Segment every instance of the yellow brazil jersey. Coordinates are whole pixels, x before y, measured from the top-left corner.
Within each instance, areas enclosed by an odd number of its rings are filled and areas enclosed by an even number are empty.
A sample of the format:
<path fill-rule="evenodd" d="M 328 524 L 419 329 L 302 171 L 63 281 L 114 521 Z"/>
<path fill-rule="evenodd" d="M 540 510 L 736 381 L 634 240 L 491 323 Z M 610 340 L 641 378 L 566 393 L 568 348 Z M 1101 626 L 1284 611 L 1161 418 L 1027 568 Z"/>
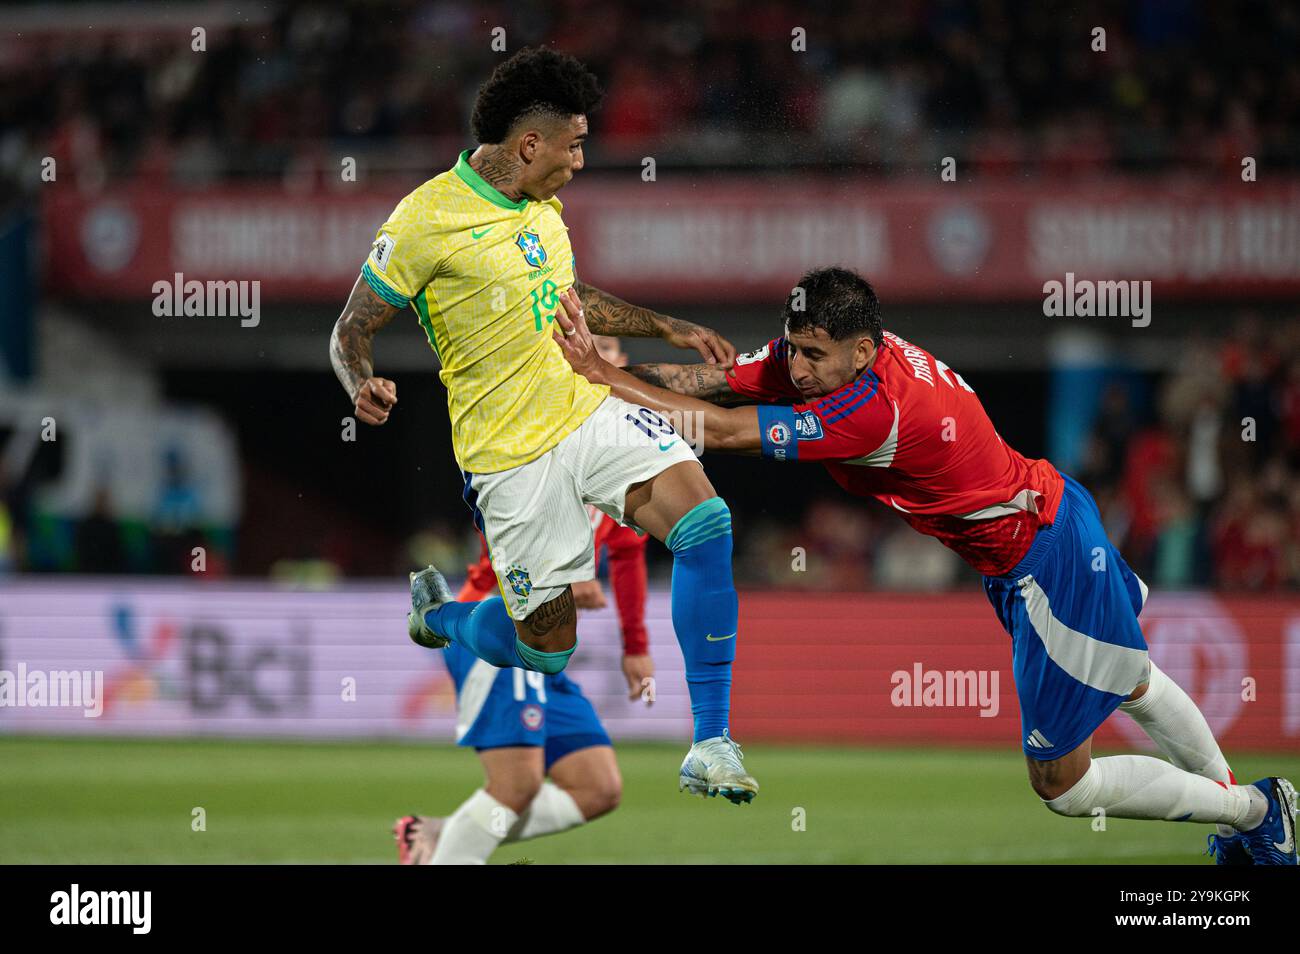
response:
<path fill-rule="evenodd" d="M 551 337 L 559 294 L 574 283 L 574 259 L 558 199 L 510 201 L 471 169 L 466 150 L 454 167 L 423 184 L 403 199 L 380 230 L 361 274 L 378 296 L 399 307 L 411 304 L 441 364 L 440 378 L 447 389 L 455 455 L 461 469 L 470 473 L 492 473 L 532 462 L 576 429 L 608 395 L 608 386 L 592 384 L 574 372 Z"/>

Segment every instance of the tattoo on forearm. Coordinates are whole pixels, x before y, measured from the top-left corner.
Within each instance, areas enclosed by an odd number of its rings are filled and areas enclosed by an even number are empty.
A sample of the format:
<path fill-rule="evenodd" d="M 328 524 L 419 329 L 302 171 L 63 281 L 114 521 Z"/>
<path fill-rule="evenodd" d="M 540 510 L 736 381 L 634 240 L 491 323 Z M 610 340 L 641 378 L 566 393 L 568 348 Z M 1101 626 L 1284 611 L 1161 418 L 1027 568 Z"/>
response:
<path fill-rule="evenodd" d="M 690 365 L 658 364 L 631 365 L 625 369 L 628 373 L 652 385 L 719 405 L 729 405 L 745 403 L 745 397 L 733 391 L 727 380 L 725 371 L 716 366 L 704 364 Z"/>
<path fill-rule="evenodd" d="M 571 588 L 566 588 L 561 595 L 544 603 L 523 621 L 531 636 L 540 639 L 544 639 L 560 626 L 575 618 L 576 611 Z"/>
<path fill-rule="evenodd" d="M 390 322 L 397 312 L 396 308 L 381 299 L 362 281 L 357 282 L 340 318 L 335 323 L 330 342 L 330 360 L 336 375 L 350 397 L 355 399 L 362 382 L 373 375 L 372 352 L 372 337 L 382 328 Z"/>
<path fill-rule="evenodd" d="M 582 304 L 588 326 L 594 334 L 617 336 L 622 335 L 636 337 L 660 337 L 666 328 L 690 327 L 688 323 L 666 317 L 650 309 L 632 305 L 618 298 L 577 280 L 574 285 Z"/>
<path fill-rule="evenodd" d="M 674 368 L 679 366 L 656 364 L 645 364 L 641 365 L 630 365 L 624 368 L 626 372 L 643 381 L 657 387 L 673 390 L 664 372 L 664 368 Z"/>

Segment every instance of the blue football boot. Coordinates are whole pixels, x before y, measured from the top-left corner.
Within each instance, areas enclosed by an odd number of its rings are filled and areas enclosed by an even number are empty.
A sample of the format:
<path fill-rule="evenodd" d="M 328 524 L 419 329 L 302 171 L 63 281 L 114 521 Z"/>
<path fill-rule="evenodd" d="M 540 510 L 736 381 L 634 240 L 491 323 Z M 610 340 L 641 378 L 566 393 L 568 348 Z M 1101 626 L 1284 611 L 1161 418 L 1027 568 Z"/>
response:
<path fill-rule="evenodd" d="M 1254 865 L 1297 865 L 1297 849 L 1295 835 L 1296 792 L 1292 783 L 1285 779 L 1273 777 L 1251 783 L 1265 795 L 1269 802 L 1268 812 L 1264 820 L 1253 829 L 1241 833 Z"/>

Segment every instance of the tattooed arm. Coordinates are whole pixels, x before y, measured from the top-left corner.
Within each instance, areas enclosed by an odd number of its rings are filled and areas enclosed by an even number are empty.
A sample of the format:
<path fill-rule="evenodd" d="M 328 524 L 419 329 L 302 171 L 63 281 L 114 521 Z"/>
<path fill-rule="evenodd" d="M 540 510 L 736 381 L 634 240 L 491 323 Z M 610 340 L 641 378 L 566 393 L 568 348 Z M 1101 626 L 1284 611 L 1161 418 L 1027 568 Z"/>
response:
<path fill-rule="evenodd" d="M 372 425 L 384 424 L 396 400 L 395 382 L 374 376 L 372 361 L 372 337 L 392 320 L 399 310 L 377 296 L 362 277 L 358 277 L 344 310 L 335 324 L 330 341 L 330 359 L 337 377 L 354 403 L 355 414 L 359 420 Z"/>
<path fill-rule="evenodd" d="M 610 385 L 611 394 L 649 409 L 660 409 L 669 416 L 669 420 L 693 421 L 695 439 L 712 449 L 744 454 L 758 454 L 762 445 L 757 406 L 751 405 L 723 408 L 652 385 L 605 361 L 596 349 L 593 337 L 585 321 L 579 301 L 571 289 L 559 296 L 562 308 L 554 317 L 559 329 L 551 334 L 570 365 L 591 382 Z"/>
<path fill-rule="evenodd" d="M 716 365 L 724 369 L 731 368 L 737 350 L 726 339 L 711 329 L 636 306 L 580 281 L 575 281 L 573 288 L 577 293 L 584 309 L 587 324 L 593 334 L 614 336 L 659 337 L 676 347 L 697 350 L 710 366 Z"/>
<path fill-rule="evenodd" d="M 725 370 L 716 365 L 701 364 L 693 365 L 680 365 L 658 363 L 629 366 L 623 370 L 647 383 L 680 394 L 697 398 L 719 406 L 728 406 L 752 403 L 752 399 L 735 392 L 728 383 Z"/>

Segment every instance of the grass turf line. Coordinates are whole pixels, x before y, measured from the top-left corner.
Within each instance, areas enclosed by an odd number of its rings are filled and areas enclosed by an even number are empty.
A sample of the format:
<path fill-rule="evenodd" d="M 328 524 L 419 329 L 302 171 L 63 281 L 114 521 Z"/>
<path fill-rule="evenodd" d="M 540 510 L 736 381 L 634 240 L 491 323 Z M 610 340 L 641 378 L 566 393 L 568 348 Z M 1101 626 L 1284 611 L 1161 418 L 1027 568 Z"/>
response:
<path fill-rule="evenodd" d="M 677 793 L 677 772 L 684 746 L 624 743 L 617 750 L 625 784 L 622 806 L 614 813 L 576 831 L 499 848 L 492 862 L 575 863 L 957 863 L 1209 864 L 1201 853 L 1210 826 L 1108 819 L 1106 832 L 1092 831 L 1091 819 L 1062 819 L 1046 811 L 1029 787 L 1019 752 L 746 745 L 746 763 L 763 786 L 757 801 L 745 807 Z M 322 744 L 255 741 L 52 739 L 0 736 L 0 863 L 394 863 L 389 826 L 400 813 L 448 814 L 482 781 L 478 761 L 470 751 L 446 745 L 387 743 Z M 1235 756 L 1234 771 L 1243 781 L 1274 773 L 1300 778 L 1300 756 Z M 192 809 L 206 811 L 206 831 L 191 831 Z M 802 809 L 806 830 L 794 831 L 796 809 Z"/>

